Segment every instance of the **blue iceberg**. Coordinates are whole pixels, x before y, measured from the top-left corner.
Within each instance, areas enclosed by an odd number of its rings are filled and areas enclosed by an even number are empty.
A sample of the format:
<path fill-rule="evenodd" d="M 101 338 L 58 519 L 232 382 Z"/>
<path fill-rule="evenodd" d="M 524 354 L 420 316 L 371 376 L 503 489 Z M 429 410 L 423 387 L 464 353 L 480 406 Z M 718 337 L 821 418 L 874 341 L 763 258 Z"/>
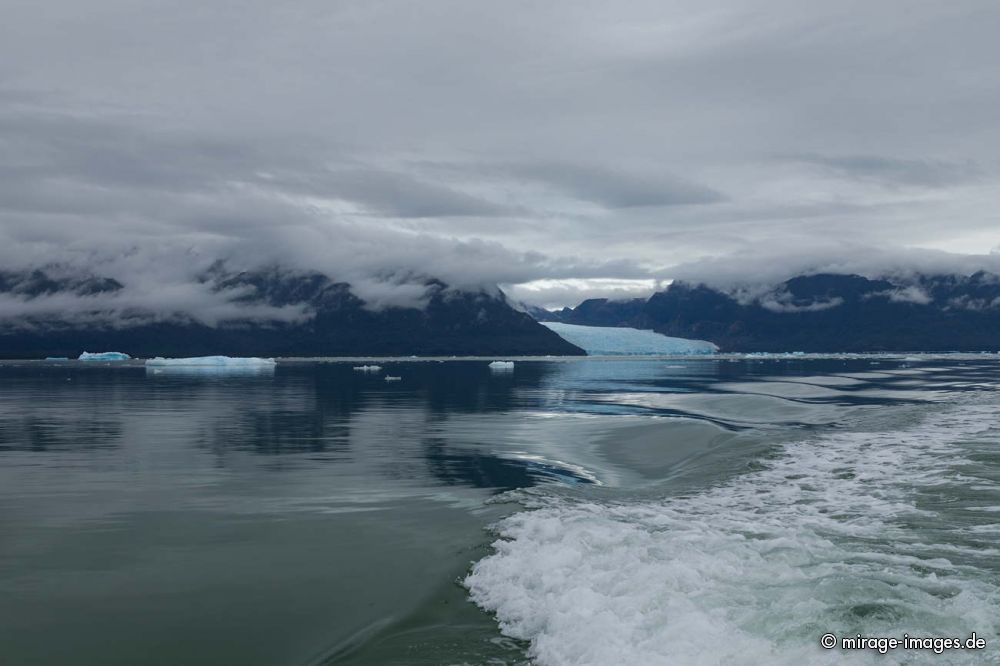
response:
<path fill-rule="evenodd" d="M 173 375 L 207 377 L 258 376 L 266 375 L 270 376 L 274 374 L 276 364 L 275 360 L 271 358 L 212 356 L 203 357 L 175 358 L 156 357 L 145 362 L 146 371 L 147 375 Z"/>
<path fill-rule="evenodd" d="M 92 353 L 84 351 L 78 358 L 82 361 L 121 361 L 131 359 L 131 356 L 125 353 L 119 352 L 108 352 Z"/>
<path fill-rule="evenodd" d="M 670 337 L 648 330 L 619 327 L 594 327 L 551 322 L 540 322 L 566 340 L 585 350 L 588 355 L 611 356 L 650 355 L 689 355 L 712 354 L 718 352 L 718 347 L 712 342 Z"/>
<path fill-rule="evenodd" d="M 177 358 L 168 358 L 158 357 L 145 361 L 146 367 L 197 367 L 228 368 L 237 367 L 241 368 L 274 367 L 277 362 L 272 358 L 213 356 L 205 356 L 201 357 Z"/>

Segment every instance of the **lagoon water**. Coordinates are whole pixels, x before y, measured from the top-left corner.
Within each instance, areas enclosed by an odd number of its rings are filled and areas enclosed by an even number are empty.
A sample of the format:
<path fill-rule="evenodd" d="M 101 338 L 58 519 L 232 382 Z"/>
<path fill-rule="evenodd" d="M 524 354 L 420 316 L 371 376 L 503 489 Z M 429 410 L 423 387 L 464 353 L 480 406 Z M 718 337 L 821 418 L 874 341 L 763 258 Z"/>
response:
<path fill-rule="evenodd" d="M 280 363 L 271 371 L 155 371 L 134 363 L 25 362 L 0 364 L 0 663 L 7 665 L 629 664 L 1000 663 L 1000 360 L 995 356 L 928 356 L 628 358 L 517 361 L 512 371 L 492 372 L 484 360 L 414 361 L 378 360 L 382 373 L 354 372 L 355 362 Z M 826 651 L 818 643 L 826 632 L 844 635 L 984 638 L 982 650 Z"/>

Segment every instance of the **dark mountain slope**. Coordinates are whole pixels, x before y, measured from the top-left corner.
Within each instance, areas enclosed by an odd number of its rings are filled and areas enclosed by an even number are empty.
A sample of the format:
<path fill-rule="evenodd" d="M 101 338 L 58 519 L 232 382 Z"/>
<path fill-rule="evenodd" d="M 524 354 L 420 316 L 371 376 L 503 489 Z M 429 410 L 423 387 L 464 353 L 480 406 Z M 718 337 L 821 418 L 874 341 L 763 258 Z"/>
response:
<path fill-rule="evenodd" d="M 44 270 L 27 273 L 0 273 L 0 295 L 26 304 L 50 296 L 98 296 L 78 302 L 92 303 L 91 310 L 7 316 L 0 321 L 0 358 L 35 358 L 47 356 L 76 356 L 82 351 L 117 350 L 141 357 L 222 354 L 236 356 L 448 355 L 580 355 L 584 352 L 508 304 L 502 293 L 456 291 L 437 281 L 426 282 L 429 296 L 423 309 L 395 307 L 373 310 L 351 292 L 349 284 L 334 282 L 320 273 L 289 272 L 276 269 L 231 274 L 218 265 L 201 277 L 206 292 L 227 295 L 229 302 L 248 309 L 257 306 L 301 308 L 303 315 L 293 320 L 234 317 L 212 326 L 183 311 L 167 314 L 130 310 L 127 317 L 103 318 L 101 312 L 125 286 L 113 280 L 90 276 L 52 277 Z"/>
<path fill-rule="evenodd" d="M 992 351 L 1000 349 L 1000 276 L 982 272 L 967 276 L 919 276 L 905 280 L 871 279 L 855 275 L 821 274 L 794 277 L 763 293 L 724 292 L 701 284 L 677 282 L 645 301 L 637 314 L 634 302 L 584 302 L 579 307 L 559 313 L 559 321 L 577 324 L 649 328 L 670 336 L 710 340 L 726 351 L 810 351 L 814 352 L 913 351 Z"/>

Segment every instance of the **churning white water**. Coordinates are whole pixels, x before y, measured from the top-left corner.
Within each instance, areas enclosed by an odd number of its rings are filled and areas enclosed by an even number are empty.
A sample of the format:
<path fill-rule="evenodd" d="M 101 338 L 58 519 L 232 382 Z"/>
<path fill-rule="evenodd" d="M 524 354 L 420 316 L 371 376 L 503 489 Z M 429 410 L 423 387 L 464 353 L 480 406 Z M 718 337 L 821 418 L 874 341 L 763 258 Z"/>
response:
<path fill-rule="evenodd" d="M 997 577 L 1000 500 L 997 441 L 1000 411 L 994 399 L 980 399 L 936 411 L 904 428 L 857 429 L 821 435 L 784 445 L 777 454 L 736 478 L 686 496 L 622 501 L 568 499 L 544 491 L 517 495 L 529 508 L 497 524 L 495 552 L 476 564 L 465 582 L 475 603 L 495 614 L 504 634 L 530 642 L 529 655 L 542 665 L 673 664 L 798 664 L 849 661 L 868 663 L 1000 663 L 1000 582 Z M 985 649 L 934 651 L 897 648 L 884 655 L 872 650 L 824 650 L 819 643 L 821 635 L 968 637 L 973 631 L 988 641 Z"/>

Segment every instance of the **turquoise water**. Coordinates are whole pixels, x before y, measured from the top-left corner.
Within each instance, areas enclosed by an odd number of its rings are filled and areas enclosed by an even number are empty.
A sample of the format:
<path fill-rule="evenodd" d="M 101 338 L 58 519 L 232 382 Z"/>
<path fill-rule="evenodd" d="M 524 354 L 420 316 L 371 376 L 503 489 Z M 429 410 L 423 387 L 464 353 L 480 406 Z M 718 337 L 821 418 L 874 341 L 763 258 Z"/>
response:
<path fill-rule="evenodd" d="M 512 372 L 491 372 L 484 361 L 379 362 L 399 383 L 351 370 L 354 363 L 280 363 L 273 373 L 152 373 L 135 364 L 5 363 L 0 372 L 0 664 L 448 664 L 987 663 L 1000 661 L 1000 483 L 998 362 L 995 356 L 519 360 Z M 980 651 L 827 651 L 819 646 L 820 635 L 966 637 L 974 631 L 988 642 Z"/>

